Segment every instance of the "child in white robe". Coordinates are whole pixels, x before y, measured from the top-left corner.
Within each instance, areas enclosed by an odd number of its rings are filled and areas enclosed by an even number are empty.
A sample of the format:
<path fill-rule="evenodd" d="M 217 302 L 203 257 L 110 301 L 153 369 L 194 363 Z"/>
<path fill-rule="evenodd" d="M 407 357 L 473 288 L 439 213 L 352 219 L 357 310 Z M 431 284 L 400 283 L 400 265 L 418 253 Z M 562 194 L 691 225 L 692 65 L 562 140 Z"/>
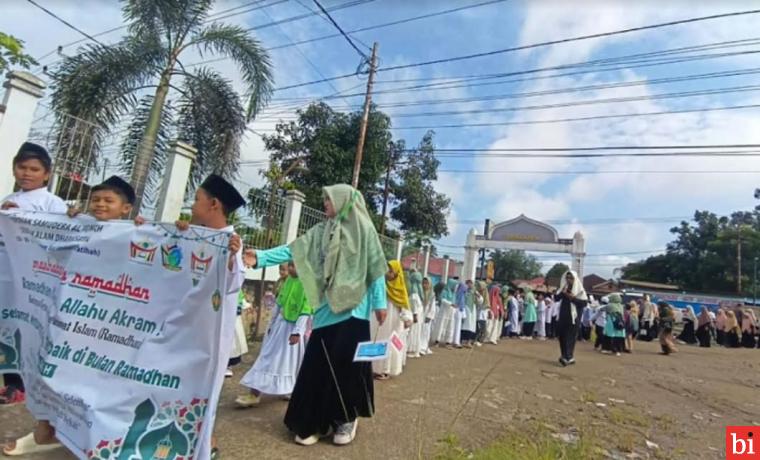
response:
<path fill-rule="evenodd" d="M 393 376 L 397 376 L 402 373 L 408 346 L 406 332 L 411 325 L 413 319 L 409 304 L 409 300 L 404 279 L 404 275 L 400 262 L 396 260 L 388 262 L 389 269 L 386 275 L 386 293 L 388 305 L 388 311 L 386 320 L 382 325 L 378 324 L 377 320 L 374 316 L 370 318 L 371 326 L 371 334 L 375 340 L 390 340 L 394 333 L 400 341 L 400 350 L 392 344 L 389 345 L 389 355 L 387 359 L 378 361 L 373 361 L 372 366 L 375 378 L 379 380 L 385 380 Z"/>
<path fill-rule="evenodd" d="M 288 396 L 292 393 L 306 348 L 305 333 L 312 310 L 307 301 L 303 286 L 298 278 L 294 263 L 290 262 L 288 266 L 289 276 L 282 285 L 260 353 L 254 365 L 239 383 L 244 386 L 250 388 L 250 393 L 237 397 L 236 402 L 238 406 L 246 408 L 259 405 L 262 393 L 271 395 Z"/>
<path fill-rule="evenodd" d="M 423 293 L 423 297 L 422 301 L 423 305 L 423 317 L 424 321 L 422 325 L 421 339 L 420 340 L 421 344 L 420 355 L 429 355 L 433 353 L 430 347 L 431 335 L 433 327 L 433 322 L 437 314 L 437 307 L 435 297 L 430 280 L 428 278 L 424 278 L 422 282 Z"/>
<path fill-rule="evenodd" d="M 424 308 L 422 299 L 424 295 L 422 289 L 422 275 L 413 267 L 410 271 L 408 279 L 409 289 L 408 293 L 413 320 L 412 324 L 408 331 L 408 345 L 407 356 L 411 358 L 416 358 L 420 357 L 422 346 L 421 338 L 423 322 L 423 314 Z"/>
<path fill-rule="evenodd" d="M 456 288 L 458 283 L 455 279 L 450 279 L 441 294 L 441 303 L 438 309 L 435 322 L 432 333 L 434 342 L 440 346 L 445 346 L 450 348 L 453 340 L 457 310 L 454 304 Z"/>
<path fill-rule="evenodd" d="M 537 329 L 537 336 L 539 340 L 545 340 L 546 334 L 546 327 L 545 329 L 546 321 L 547 306 L 546 304 L 543 293 L 537 293 L 537 321 L 536 325 Z"/>

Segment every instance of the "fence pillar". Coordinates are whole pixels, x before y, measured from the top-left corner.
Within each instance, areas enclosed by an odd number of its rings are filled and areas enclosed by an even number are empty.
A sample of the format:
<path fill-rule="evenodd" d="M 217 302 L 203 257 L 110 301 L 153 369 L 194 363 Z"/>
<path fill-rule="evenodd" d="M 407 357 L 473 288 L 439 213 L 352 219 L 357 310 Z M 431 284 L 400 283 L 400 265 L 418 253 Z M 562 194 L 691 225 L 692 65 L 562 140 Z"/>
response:
<path fill-rule="evenodd" d="M 197 150 L 193 147 L 181 141 L 172 141 L 168 154 L 167 173 L 164 178 L 160 194 L 157 202 L 158 206 L 156 211 L 155 220 L 161 222 L 175 222 L 179 217 L 185 200 L 185 196 L 191 167 L 196 158 Z"/>
<path fill-rule="evenodd" d="M 431 251 L 431 246 L 426 244 L 424 247 L 424 252 L 423 273 L 423 277 L 428 277 L 429 271 L 429 266 Z"/>
<path fill-rule="evenodd" d="M 43 95 L 46 85 L 42 80 L 27 72 L 21 71 L 16 71 L 7 73 L 7 78 L 3 86 L 6 90 L 0 108 L 0 172 L 0 189 L 0 198 L 13 192 L 15 181 L 13 175 L 12 160 L 22 143 L 28 139 L 39 100 Z"/>
<path fill-rule="evenodd" d="M 404 241 L 400 239 L 396 241 L 396 260 L 401 261 L 403 252 L 404 245 Z"/>
<path fill-rule="evenodd" d="M 448 282 L 450 267 L 450 259 L 448 255 L 444 255 L 444 262 L 443 273 L 441 274 L 441 278 L 444 284 Z"/>
<path fill-rule="evenodd" d="M 305 195 L 301 192 L 297 190 L 289 190 L 286 195 L 286 203 L 283 221 L 283 229 L 281 237 L 281 244 L 287 244 L 295 240 L 298 236 L 298 229 L 302 212 L 303 204 L 305 200 Z"/>

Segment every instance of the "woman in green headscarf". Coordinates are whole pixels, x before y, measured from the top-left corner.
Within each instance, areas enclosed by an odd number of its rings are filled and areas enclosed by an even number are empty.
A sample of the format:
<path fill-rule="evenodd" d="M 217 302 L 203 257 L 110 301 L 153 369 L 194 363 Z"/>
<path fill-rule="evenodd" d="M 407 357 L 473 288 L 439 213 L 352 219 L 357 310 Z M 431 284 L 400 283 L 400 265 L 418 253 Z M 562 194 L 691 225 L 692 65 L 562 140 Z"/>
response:
<path fill-rule="evenodd" d="M 435 323 L 433 327 L 432 338 L 436 345 L 450 347 L 453 342 L 455 316 L 457 308 L 455 304 L 455 294 L 458 283 L 455 279 L 448 279 L 445 289 L 441 292 L 441 304 L 437 313 Z"/>
<path fill-rule="evenodd" d="M 293 391 L 306 348 L 305 334 L 312 311 L 308 303 L 294 264 L 291 261 L 288 265 L 288 276 L 281 286 L 265 338 L 255 363 L 242 379 L 240 384 L 250 389 L 249 393 L 239 396 L 236 400 L 237 405 L 244 408 L 258 406 L 261 393 L 272 395 L 289 396 Z"/>
<path fill-rule="evenodd" d="M 374 412 L 374 388 L 370 363 L 353 361 L 358 343 L 371 340 L 369 319 L 373 313 L 380 324 L 385 320 L 387 305 L 385 284 L 386 262 L 379 238 L 367 211 L 364 199 L 360 193 L 350 186 L 341 184 L 323 188 L 326 219 L 289 245 L 262 251 L 246 250 L 244 260 L 248 266 L 266 267 L 294 260 L 309 305 L 314 306 L 313 331 L 309 340 L 284 421 L 287 427 L 296 434 L 296 442 L 303 445 L 313 445 L 334 429 L 333 443 L 340 445 L 350 444 L 355 437 L 358 417 L 370 417 Z"/>
<path fill-rule="evenodd" d="M 523 339 L 533 339 L 533 333 L 537 319 L 537 309 L 535 296 L 530 288 L 526 287 L 522 289 L 524 293 L 523 303 L 524 301 L 523 328 Z"/>
<path fill-rule="evenodd" d="M 619 357 L 625 348 L 625 337 L 626 335 L 624 317 L 624 308 L 622 302 L 622 297 L 618 293 L 614 293 L 609 296 L 609 303 L 606 307 L 602 307 L 606 310 L 606 323 L 604 329 L 604 337 L 602 353 L 608 354 L 613 353 Z"/>

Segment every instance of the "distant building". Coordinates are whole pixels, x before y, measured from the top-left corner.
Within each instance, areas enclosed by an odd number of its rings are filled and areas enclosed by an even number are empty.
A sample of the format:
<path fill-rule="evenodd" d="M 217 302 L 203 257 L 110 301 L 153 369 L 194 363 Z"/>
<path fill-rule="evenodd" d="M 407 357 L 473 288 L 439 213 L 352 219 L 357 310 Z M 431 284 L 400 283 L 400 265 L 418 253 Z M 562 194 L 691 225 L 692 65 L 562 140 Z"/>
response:
<path fill-rule="evenodd" d="M 433 257 L 431 256 L 429 261 L 428 272 L 428 276 L 433 284 L 438 283 L 443 276 L 446 258 Z M 423 270 L 425 257 L 423 252 L 415 252 L 402 258 L 402 266 L 406 271 L 414 267 L 421 271 Z M 457 278 L 462 274 L 463 263 L 450 258 L 449 265 L 448 279 Z"/>

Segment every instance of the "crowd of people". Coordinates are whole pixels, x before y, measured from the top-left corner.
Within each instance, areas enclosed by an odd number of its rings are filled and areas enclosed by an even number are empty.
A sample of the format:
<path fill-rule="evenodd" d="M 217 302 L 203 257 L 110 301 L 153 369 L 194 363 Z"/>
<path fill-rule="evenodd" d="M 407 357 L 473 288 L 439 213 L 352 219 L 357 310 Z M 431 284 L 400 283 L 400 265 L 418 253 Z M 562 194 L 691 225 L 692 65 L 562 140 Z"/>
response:
<path fill-rule="evenodd" d="M 568 271 L 562 278 L 557 292 L 534 292 L 524 287 L 515 288 L 490 281 L 451 279 L 434 284 L 414 267 L 406 273 L 398 260 L 387 261 L 362 194 L 348 185 L 325 186 L 323 194 L 326 219 L 289 244 L 267 250 L 244 249 L 237 234 L 230 238 L 224 308 L 242 310 L 246 303 L 240 293 L 245 267 L 257 268 L 280 265 L 281 278 L 262 347 L 255 363 L 240 381 L 245 390 L 235 401 L 241 407 L 256 407 L 265 393 L 289 400 L 284 422 L 299 445 L 312 445 L 328 435 L 337 446 L 351 443 L 357 434 L 358 418 L 374 415 L 374 382 L 399 376 L 409 360 L 433 354 L 434 348 L 463 349 L 499 344 L 500 340 L 544 340 L 556 338 L 559 343 L 561 367 L 575 364 L 575 342 L 595 340 L 595 348 L 612 355 L 633 351 L 634 341 L 659 339 L 665 355 L 677 351 L 673 337 L 674 309 L 664 301 L 655 305 L 647 298 L 624 306 L 620 294 L 612 294 L 598 302 L 586 293 L 576 272 Z M 18 192 L 2 200 L 2 208 L 79 215 L 46 189 L 52 168 L 50 157 L 43 147 L 25 142 L 12 162 Z M 716 316 L 704 308 L 698 317 L 688 307 L 679 341 L 707 346 L 713 341 L 728 347 L 757 347 L 758 323 L 752 310 L 719 310 Z M 227 223 L 229 215 L 246 202 L 233 186 L 220 177 L 212 175 L 201 184 L 195 196 L 190 222 L 176 222 L 178 230 L 185 231 L 192 224 L 233 232 Z M 133 188 L 125 181 L 115 176 L 92 188 L 88 217 L 104 222 L 128 217 L 136 198 Z M 25 455 L 59 447 L 52 424 L 39 419 L 33 432 L 5 446 L 2 453 L 12 456 Z M 216 359 L 225 366 L 237 364 L 247 348 L 240 320 L 221 333 L 230 346 L 222 349 Z M 354 359 L 358 344 L 372 341 L 388 341 L 388 355 L 371 363 Z M 24 386 L 18 374 L 5 377 L 7 387 L 0 393 L 0 403 L 23 402 Z M 212 459 L 220 452 L 214 445 Z"/>

